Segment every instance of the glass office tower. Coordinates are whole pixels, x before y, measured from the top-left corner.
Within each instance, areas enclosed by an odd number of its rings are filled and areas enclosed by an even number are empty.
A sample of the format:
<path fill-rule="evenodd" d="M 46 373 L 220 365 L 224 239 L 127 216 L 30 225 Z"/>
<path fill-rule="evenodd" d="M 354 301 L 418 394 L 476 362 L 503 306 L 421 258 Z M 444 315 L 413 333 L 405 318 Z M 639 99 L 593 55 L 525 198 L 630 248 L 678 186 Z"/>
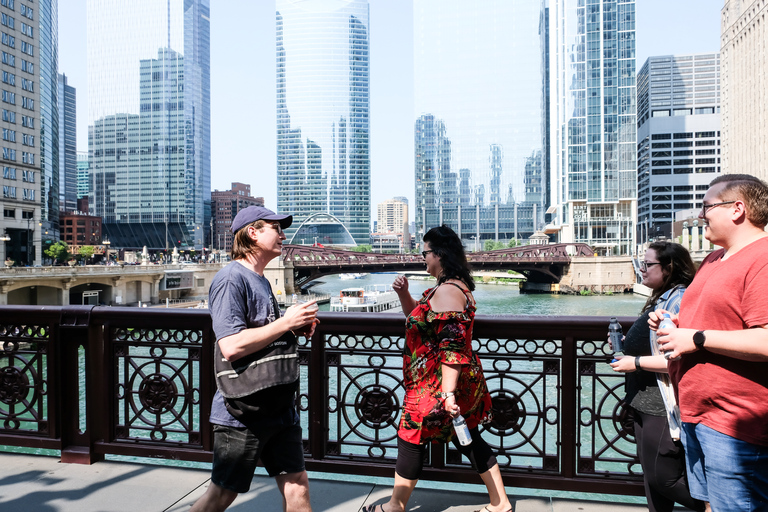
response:
<path fill-rule="evenodd" d="M 546 201 L 546 163 L 543 156 L 546 122 L 544 118 L 545 97 L 544 92 L 546 27 L 543 3 L 529 0 L 484 0 L 476 2 L 457 0 L 414 0 L 415 134 L 416 229 L 420 233 L 445 222 L 456 231 L 470 248 L 482 248 L 482 240 L 504 241 L 527 238 L 542 227 Z"/>
<path fill-rule="evenodd" d="M 68 85 L 66 75 L 58 74 L 58 83 L 59 155 L 59 205 L 60 211 L 71 212 L 77 210 L 77 159 L 76 136 L 76 89 Z"/>
<path fill-rule="evenodd" d="M 42 207 L 40 221 L 42 250 L 59 238 L 59 156 L 58 81 L 58 0 L 42 0 L 37 3 L 38 13 L 34 13 L 32 8 L 27 7 L 27 13 L 33 12 L 32 17 L 24 16 L 29 20 L 34 20 L 39 15 L 40 89 L 40 134 L 39 138 L 40 174 L 40 180 Z"/>
<path fill-rule="evenodd" d="M 103 227 L 114 247 L 148 247 L 158 249 L 177 247 L 202 248 L 204 240 L 209 240 L 210 208 L 210 17 L 209 0 L 140 0 L 128 3 L 117 0 L 88 0 L 89 163 L 91 180 L 90 213 L 103 217 Z"/>
<path fill-rule="evenodd" d="M 552 204 L 555 215 L 551 223 L 560 233 L 560 242 L 587 242 L 602 254 L 632 254 L 635 245 L 636 189 L 635 0 L 550 0 L 550 57 Z"/>
<path fill-rule="evenodd" d="M 276 16 L 277 98 L 277 179 L 278 211 L 293 214 L 294 220 L 287 234 L 289 240 L 312 215 L 318 213 L 330 214 L 341 222 L 357 244 L 368 244 L 370 239 L 369 81 L 369 8 L 367 0 L 358 0 L 327 2 L 316 0 L 278 0 Z"/>

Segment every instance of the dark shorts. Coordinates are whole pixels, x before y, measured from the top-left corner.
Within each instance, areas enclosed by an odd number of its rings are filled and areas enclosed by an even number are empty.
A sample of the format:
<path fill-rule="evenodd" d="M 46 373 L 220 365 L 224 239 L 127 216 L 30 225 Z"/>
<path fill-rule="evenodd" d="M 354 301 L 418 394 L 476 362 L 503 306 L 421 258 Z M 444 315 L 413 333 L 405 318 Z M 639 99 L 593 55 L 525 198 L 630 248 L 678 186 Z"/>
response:
<path fill-rule="evenodd" d="M 240 493 L 248 492 L 259 458 L 271 477 L 283 474 L 299 473 L 305 470 L 303 450 L 302 431 L 297 413 L 292 408 L 282 414 L 274 417 L 261 419 L 249 428 L 240 428 L 213 424 L 214 440 L 212 476 L 212 482 L 225 489 Z"/>

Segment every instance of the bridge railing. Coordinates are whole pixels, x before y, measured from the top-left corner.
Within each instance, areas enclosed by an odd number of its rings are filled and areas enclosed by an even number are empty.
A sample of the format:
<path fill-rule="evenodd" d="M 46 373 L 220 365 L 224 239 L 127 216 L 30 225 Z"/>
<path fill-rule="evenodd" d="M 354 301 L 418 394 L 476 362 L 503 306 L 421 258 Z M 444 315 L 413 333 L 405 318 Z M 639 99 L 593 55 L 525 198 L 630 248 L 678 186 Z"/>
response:
<path fill-rule="evenodd" d="M 140 310 L 133 308 L 0 306 L 0 423 L 0 444 L 60 450 L 63 462 L 95 462 L 110 454 L 210 462 L 213 436 L 207 419 L 214 390 L 212 359 L 214 338 L 207 310 Z M 494 419 L 481 430 L 497 455 L 505 483 L 511 486 L 622 494 L 643 494 L 630 426 L 626 425 L 623 404 L 623 380 L 607 366 L 606 318 L 477 316 L 474 347 L 481 358 L 493 401 Z M 403 316 L 399 314 L 320 313 L 321 324 L 311 340 L 300 338 L 301 389 L 298 401 L 304 429 L 307 466 L 310 470 L 390 477 L 393 473 L 396 454 L 396 433 L 402 401 Z M 432 445 L 423 478 L 459 482 L 477 482 L 476 475 L 452 445 Z M 627 328 L 633 318 L 621 318 Z"/>

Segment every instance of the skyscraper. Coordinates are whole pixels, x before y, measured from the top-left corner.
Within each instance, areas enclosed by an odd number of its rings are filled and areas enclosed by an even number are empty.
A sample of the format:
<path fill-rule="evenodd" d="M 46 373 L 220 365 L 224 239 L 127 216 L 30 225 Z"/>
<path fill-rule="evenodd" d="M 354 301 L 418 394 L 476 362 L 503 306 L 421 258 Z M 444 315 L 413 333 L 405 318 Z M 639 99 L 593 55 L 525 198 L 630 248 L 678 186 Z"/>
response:
<path fill-rule="evenodd" d="M 75 211 L 77 207 L 77 159 L 76 136 L 76 89 L 68 85 L 66 75 L 58 74 L 58 103 L 59 137 L 59 211 Z"/>
<path fill-rule="evenodd" d="M 559 230 L 561 242 L 586 242 L 603 254 L 631 254 L 635 247 L 636 181 L 635 19 L 635 0 L 590 0 L 575 2 L 564 0 L 551 0 L 549 12 L 550 46 L 551 165 L 553 225 Z"/>
<path fill-rule="evenodd" d="M 765 165 L 768 158 L 768 71 L 765 64 L 768 60 L 768 31 L 765 26 L 765 18 L 768 13 L 768 4 L 763 0 L 726 0 L 722 12 L 721 52 L 722 58 L 722 97 L 723 173 L 746 173 L 754 175 L 763 180 L 768 180 L 768 170 Z"/>
<path fill-rule="evenodd" d="M 439 224 L 448 224 L 467 242 L 479 245 L 479 240 L 504 240 L 527 237 L 542 226 L 547 197 L 542 193 L 547 171 L 542 157 L 544 93 L 546 26 L 543 22 L 543 3 L 527 0 L 486 0 L 475 2 L 456 0 L 418 0 L 414 3 L 415 135 L 415 206 L 416 229 L 421 233 Z"/>
<path fill-rule="evenodd" d="M 0 219 L 0 259 L 9 259 L 20 265 L 33 265 L 41 261 L 41 241 L 55 239 L 58 229 L 58 181 L 57 90 L 56 47 L 58 20 L 55 0 L 41 0 L 34 2 L 6 0 L 0 3 L 0 31 L 1 35 L 0 56 L 2 104 L 0 155 L 2 161 L 3 215 Z"/>
<path fill-rule="evenodd" d="M 114 247 L 172 248 L 176 246 L 202 248 L 210 227 L 210 0 L 143 0 L 127 3 L 116 0 L 88 0 L 89 159 L 91 182 L 90 213 L 104 217 L 103 227 Z"/>
<path fill-rule="evenodd" d="M 637 177 L 638 187 L 638 215 L 637 240 L 639 244 L 663 237 L 670 237 L 675 212 L 699 209 L 710 181 L 720 173 L 720 130 L 719 55 L 715 53 L 649 57 L 637 75 L 638 123 Z M 693 210 L 689 215 L 695 217 L 698 212 Z"/>
<path fill-rule="evenodd" d="M 77 199 L 88 198 L 89 194 L 89 187 L 91 183 L 90 177 L 88 157 L 88 153 L 77 151 Z"/>
<path fill-rule="evenodd" d="M 19 3 L 20 13 L 30 21 L 37 19 L 39 26 L 40 101 L 39 106 L 40 120 L 39 135 L 40 181 L 42 206 L 40 224 L 40 235 L 42 248 L 59 239 L 59 140 L 58 129 L 59 125 L 58 112 L 58 0 L 45 0 L 37 2 L 37 13 L 33 13 L 34 5 L 27 6 L 25 15 Z"/>
<path fill-rule="evenodd" d="M 339 220 L 357 244 L 368 244 L 370 231 L 369 87 L 369 8 L 367 0 L 336 2 L 277 0 L 276 24 L 277 84 L 277 179 L 278 211 L 294 215 L 293 225 L 287 231 L 289 242 L 305 222 L 312 223 L 313 214 L 327 224 L 328 214 Z"/>

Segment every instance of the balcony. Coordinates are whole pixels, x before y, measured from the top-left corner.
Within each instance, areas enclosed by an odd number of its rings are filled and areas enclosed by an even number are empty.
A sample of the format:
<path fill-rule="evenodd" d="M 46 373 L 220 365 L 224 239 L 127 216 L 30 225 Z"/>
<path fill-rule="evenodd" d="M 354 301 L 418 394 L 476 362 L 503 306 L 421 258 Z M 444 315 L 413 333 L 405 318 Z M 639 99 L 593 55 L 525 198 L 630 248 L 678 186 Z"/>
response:
<path fill-rule="evenodd" d="M 213 436 L 207 419 L 215 386 L 212 364 L 214 338 L 207 310 L 162 310 L 77 306 L 5 306 L 0 308 L 0 339 L 4 348 L 0 361 L 0 444 L 61 451 L 62 462 L 95 463 L 110 455 L 210 462 Z M 626 425 L 623 404 L 623 379 L 608 367 L 607 318 L 592 317 L 477 316 L 474 347 L 481 358 L 493 400 L 494 420 L 482 433 L 497 454 L 506 486 L 557 490 L 642 495 L 642 478 L 630 426 Z M 396 432 L 403 393 L 401 384 L 404 323 L 401 314 L 320 313 L 321 324 L 312 339 L 300 338 L 301 386 L 299 401 L 308 471 L 391 477 L 396 456 Z M 475 483 L 477 478 L 468 461 L 450 446 L 432 445 L 422 479 Z M 620 318 L 622 325 L 631 325 L 633 318 Z"/>

